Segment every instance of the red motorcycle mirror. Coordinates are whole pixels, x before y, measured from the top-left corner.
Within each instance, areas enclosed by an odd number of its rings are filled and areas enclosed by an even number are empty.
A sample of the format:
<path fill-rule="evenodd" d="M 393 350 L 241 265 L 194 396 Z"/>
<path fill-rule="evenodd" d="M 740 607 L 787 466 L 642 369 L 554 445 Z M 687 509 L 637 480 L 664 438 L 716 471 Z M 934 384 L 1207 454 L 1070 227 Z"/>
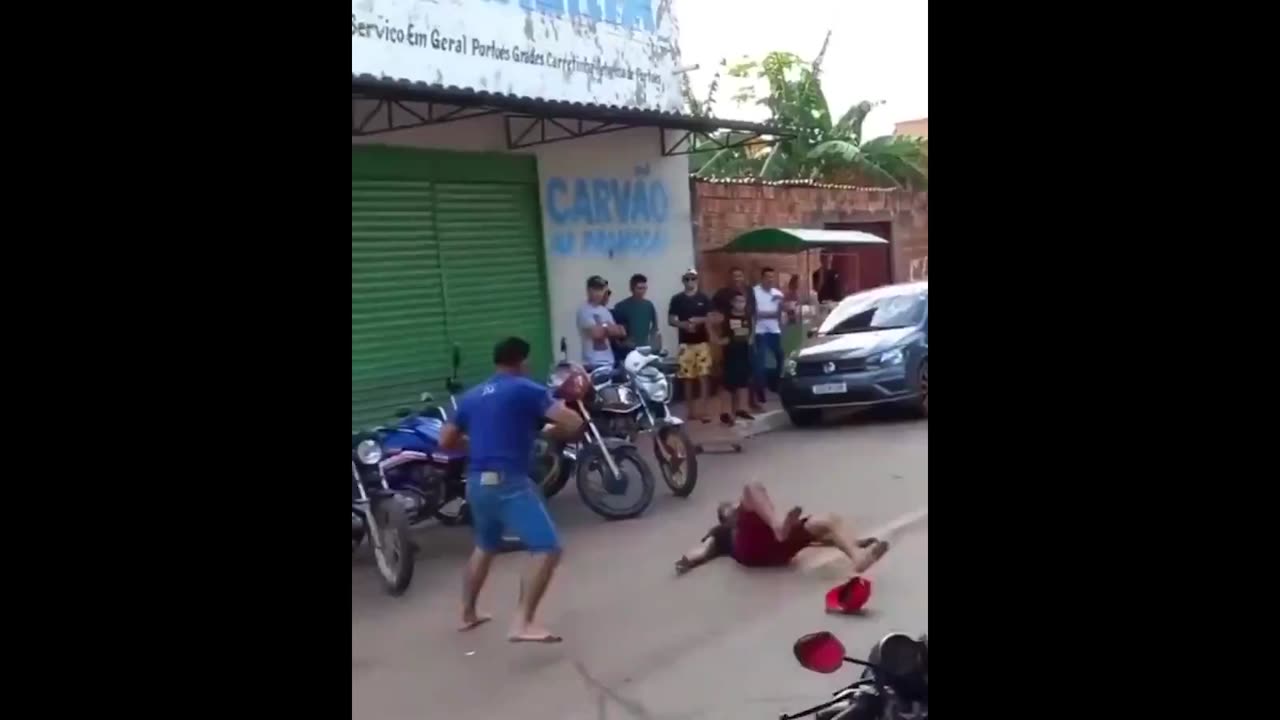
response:
<path fill-rule="evenodd" d="M 829 674 L 836 672 L 844 663 L 845 649 L 841 641 L 829 632 L 823 631 L 806 635 L 797 640 L 793 648 L 794 654 L 801 665 L 807 669 L 818 673 Z"/>

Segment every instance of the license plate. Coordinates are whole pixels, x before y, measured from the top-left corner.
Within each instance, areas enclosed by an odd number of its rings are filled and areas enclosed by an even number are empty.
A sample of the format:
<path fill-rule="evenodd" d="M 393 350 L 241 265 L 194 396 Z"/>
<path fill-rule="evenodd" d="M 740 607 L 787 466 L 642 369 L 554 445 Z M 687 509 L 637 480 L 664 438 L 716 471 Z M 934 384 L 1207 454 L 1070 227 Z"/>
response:
<path fill-rule="evenodd" d="M 815 395 L 834 394 L 841 394 L 847 392 L 847 387 L 846 383 L 829 383 L 825 384 L 820 384 L 812 386 L 812 391 Z"/>

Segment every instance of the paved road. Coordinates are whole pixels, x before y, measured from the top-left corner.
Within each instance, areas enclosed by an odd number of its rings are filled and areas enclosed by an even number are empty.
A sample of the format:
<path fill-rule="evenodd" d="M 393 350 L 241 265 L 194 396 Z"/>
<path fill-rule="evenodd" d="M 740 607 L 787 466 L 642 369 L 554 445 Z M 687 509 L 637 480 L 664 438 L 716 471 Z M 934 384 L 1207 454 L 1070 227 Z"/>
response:
<path fill-rule="evenodd" d="M 420 539 L 425 548 L 411 588 L 401 599 L 382 595 L 368 553 L 357 554 L 352 567 L 352 716 L 361 720 L 489 720 L 498 717 L 544 720 L 771 718 L 821 700 L 844 676 L 817 676 L 798 667 L 791 654 L 791 641 L 807 632 L 827 628 L 839 634 L 856 657 L 887 631 L 927 632 L 927 516 L 893 536 L 893 549 L 872 572 L 873 594 L 867 617 L 831 617 L 820 611 L 825 590 L 848 576 L 848 565 L 818 549 L 803 551 L 794 569 L 747 571 L 724 558 L 676 579 L 671 563 L 713 523 L 715 502 L 735 497 L 744 481 L 765 481 L 778 501 L 841 512 L 863 531 L 881 526 L 927 506 L 927 421 L 854 421 L 816 430 L 776 432 L 749 440 L 744 455 L 702 455 L 702 476 L 693 498 L 677 500 L 661 484 L 653 506 L 638 520 L 607 524 L 586 510 L 571 487 L 549 503 L 566 545 L 565 560 L 544 603 L 546 624 L 567 638 L 560 646 L 511 646 L 504 640 L 525 555 L 499 557 L 481 603 L 497 619 L 472 633 L 456 633 L 462 564 L 470 548 L 466 529 L 431 528 Z"/>

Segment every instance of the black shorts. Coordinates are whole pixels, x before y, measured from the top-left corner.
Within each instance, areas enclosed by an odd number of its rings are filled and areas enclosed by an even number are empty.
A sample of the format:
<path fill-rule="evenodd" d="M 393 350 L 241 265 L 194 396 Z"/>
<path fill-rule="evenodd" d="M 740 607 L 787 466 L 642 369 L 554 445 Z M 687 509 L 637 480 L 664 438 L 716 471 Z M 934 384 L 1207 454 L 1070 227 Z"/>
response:
<path fill-rule="evenodd" d="M 750 346 L 745 343 L 731 343 L 724 348 L 724 367 L 722 384 L 729 390 L 744 388 L 749 385 L 751 373 Z"/>

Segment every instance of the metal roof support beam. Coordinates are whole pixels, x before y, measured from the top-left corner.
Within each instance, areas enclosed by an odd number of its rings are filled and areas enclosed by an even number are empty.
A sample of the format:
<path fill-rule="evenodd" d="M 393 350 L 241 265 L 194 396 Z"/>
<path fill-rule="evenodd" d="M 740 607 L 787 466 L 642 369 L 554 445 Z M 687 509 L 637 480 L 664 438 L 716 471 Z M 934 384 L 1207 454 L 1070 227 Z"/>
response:
<path fill-rule="evenodd" d="M 447 105 L 430 102 L 425 103 L 425 116 L 410 105 L 398 100 L 352 95 L 352 136 L 366 136 L 475 118 L 500 113 L 497 109 Z M 361 100 L 374 102 L 368 112 L 357 122 L 356 102 Z M 413 119 L 403 119 L 406 115 Z M 396 121 L 399 114 L 400 121 Z"/>
<path fill-rule="evenodd" d="M 689 155 L 704 150 L 724 150 L 741 148 L 750 145 L 773 146 L 782 138 L 774 135 L 767 136 L 758 132 L 730 131 L 722 138 L 702 131 L 670 129 L 665 127 L 660 129 L 661 148 L 663 156 Z M 669 137 L 675 137 L 672 141 L 668 142 Z"/>
<path fill-rule="evenodd" d="M 507 114 L 504 118 L 506 131 L 507 147 L 513 150 L 626 130 L 635 127 L 629 124 L 610 121 L 601 121 L 520 114 Z"/>

